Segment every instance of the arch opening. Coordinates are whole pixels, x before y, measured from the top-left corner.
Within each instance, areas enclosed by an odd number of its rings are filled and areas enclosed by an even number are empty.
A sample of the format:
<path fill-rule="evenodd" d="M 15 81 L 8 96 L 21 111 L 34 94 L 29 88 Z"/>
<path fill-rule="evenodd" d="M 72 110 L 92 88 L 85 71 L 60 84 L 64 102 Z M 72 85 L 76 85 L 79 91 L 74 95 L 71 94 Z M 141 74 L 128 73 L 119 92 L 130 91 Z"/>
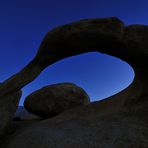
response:
<path fill-rule="evenodd" d="M 34 91 L 44 86 L 49 85 L 50 85 L 61 82 L 71 82 L 76 84 L 84 89 L 88 94 L 89 95 L 92 102 L 104 99 L 118 93 L 119 92 L 123 90 L 131 84 L 134 78 L 134 71 L 130 65 L 123 61 L 118 58 L 105 54 L 104 54 L 97 52 L 88 52 L 90 53 L 85 53 L 78 55 L 66 58 L 57 62 L 49 67 L 34 81 L 25 87 L 23 89 L 23 93 L 24 92 L 21 100 L 20 101 L 20 105 L 24 105 L 23 104 L 25 97 Z"/>

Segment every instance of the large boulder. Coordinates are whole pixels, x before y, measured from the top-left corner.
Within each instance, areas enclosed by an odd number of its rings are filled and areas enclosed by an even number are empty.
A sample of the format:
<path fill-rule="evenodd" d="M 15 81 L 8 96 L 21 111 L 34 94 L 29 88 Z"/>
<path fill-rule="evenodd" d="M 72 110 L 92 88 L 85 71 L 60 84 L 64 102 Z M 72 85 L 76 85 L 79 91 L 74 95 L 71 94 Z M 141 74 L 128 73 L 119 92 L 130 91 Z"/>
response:
<path fill-rule="evenodd" d="M 31 113 L 35 114 L 39 116 L 47 118 L 50 117 L 54 116 L 64 111 L 72 108 L 75 107 L 83 105 L 87 105 L 90 101 L 90 99 L 86 92 L 81 88 L 72 83 L 60 83 L 58 84 L 50 85 L 42 88 L 34 92 L 27 97 L 24 103 L 25 108 Z"/>

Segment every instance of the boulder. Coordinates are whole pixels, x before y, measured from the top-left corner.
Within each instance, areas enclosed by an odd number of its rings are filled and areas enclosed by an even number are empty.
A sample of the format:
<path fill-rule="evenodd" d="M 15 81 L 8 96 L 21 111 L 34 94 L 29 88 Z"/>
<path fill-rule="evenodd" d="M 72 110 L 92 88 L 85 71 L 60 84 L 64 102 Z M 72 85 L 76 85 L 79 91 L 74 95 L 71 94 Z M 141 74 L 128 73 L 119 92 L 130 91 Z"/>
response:
<path fill-rule="evenodd" d="M 59 114 L 65 111 L 74 107 L 82 106 L 83 105 L 87 105 L 90 101 L 90 99 L 86 92 L 83 89 L 72 83 L 59 83 L 57 84 L 46 86 L 34 92 L 28 96 L 25 100 L 24 105 L 25 107 L 29 112 L 39 116 L 42 117 L 46 118 L 54 116 Z"/>

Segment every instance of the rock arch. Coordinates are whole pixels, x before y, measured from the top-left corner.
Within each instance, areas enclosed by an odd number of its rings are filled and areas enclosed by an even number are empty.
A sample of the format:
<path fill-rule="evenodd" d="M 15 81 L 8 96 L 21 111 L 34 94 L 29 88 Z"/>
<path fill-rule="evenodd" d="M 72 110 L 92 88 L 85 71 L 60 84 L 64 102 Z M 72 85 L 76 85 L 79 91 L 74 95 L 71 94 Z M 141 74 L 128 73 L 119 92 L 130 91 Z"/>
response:
<path fill-rule="evenodd" d="M 147 52 L 148 44 L 148 26 L 142 25 L 135 25 L 125 26 L 123 22 L 117 18 L 113 17 L 112 18 L 94 19 L 88 19 L 82 20 L 61 26 L 54 29 L 47 33 L 41 44 L 37 53 L 34 59 L 24 68 L 19 72 L 5 81 L 3 83 L 0 87 L 0 94 L 1 106 L 6 104 L 5 97 L 11 96 L 12 93 L 17 92 L 24 86 L 35 79 L 46 67 L 62 59 L 70 56 L 77 55 L 82 53 L 96 51 L 114 56 L 119 58 L 125 61 L 130 64 L 133 68 L 135 72 L 135 78 L 133 83 L 127 88 L 121 92 L 107 99 L 95 104 L 93 107 L 97 106 L 98 108 L 100 107 L 99 113 L 107 115 L 114 112 L 125 111 L 129 111 L 145 121 L 148 122 L 148 118 L 146 115 L 148 112 L 148 99 L 147 101 L 148 93 L 147 89 L 148 87 L 148 77 L 147 79 L 148 71 L 147 65 L 148 63 L 148 50 Z M 7 107 L 4 111 L 11 113 Z M 1 114 L 1 123 L 4 122 Z M 11 118 L 6 119 L 11 121 Z"/>

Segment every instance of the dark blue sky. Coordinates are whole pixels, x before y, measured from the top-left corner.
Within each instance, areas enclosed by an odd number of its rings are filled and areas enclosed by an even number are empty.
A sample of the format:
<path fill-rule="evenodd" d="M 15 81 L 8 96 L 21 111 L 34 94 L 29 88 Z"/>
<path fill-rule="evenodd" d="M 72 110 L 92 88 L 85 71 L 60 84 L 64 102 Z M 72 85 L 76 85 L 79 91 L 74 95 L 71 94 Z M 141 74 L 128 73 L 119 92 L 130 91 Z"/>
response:
<path fill-rule="evenodd" d="M 95 18 L 115 16 L 120 18 L 122 20 L 127 24 L 140 23 L 144 24 L 148 24 L 147 14 L 148 12 L 148 0 L 142 0 L 138 1 L 134 0 L 68 0 L 1 0 L 0 3 L 0 81 L 3 81 L 10 76 L 18 71 L 30 61 L 33 57 L 37 51 L 39 45 L 45 33 L 54 27 L 73 21 L 86 18 Z M 23 89 L 23 96 L 20 104 L 22 104 L 24 97 L 33 91 L 45 85 L 61 82 L 69 81 L 77 84 L 84 88 L 88 93 L 93 100 L 91 101 L 101 99 L 114 94 L 126 87 L 132 80 L 134 75 L 132 70 L 130 66 L 124 62 L 116 58 L 109 56 L 97 53 L 88 53 L 90 54 L 85 54 L 66 59 L 53 65 L 49 67 L 34 81 Z"/>

